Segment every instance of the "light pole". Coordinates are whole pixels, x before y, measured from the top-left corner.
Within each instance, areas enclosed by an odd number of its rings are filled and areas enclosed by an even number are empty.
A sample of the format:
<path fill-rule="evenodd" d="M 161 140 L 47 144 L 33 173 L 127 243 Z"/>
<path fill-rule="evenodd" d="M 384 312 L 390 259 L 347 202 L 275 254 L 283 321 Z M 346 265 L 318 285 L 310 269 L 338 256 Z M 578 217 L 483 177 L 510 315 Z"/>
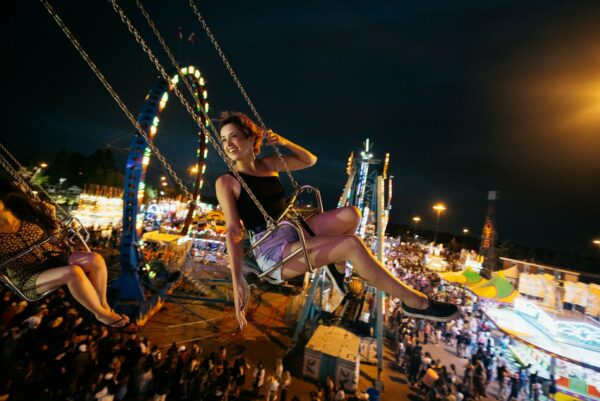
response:
<path fill-rule="evenodd" d="M 470 230 L 467 228 L 463 228 L 462 233 L 463 231 L 463 235 L 467 235 L 468 234 Z"/>
<path fill-rule="evenodd" d="M 436 225 L 434 239 L 434 243 L 438 242 L 437 241 L 438 232 L 439 228 L 439 222 L 441 213 L 447 209 L 445 205 L 442 203 L 437 203 L 433 206 L 433 210 L 437 211 L 436 212 Z"/>
<path fill-rule="evenodd" d="M 421 222 L 421 218 L 418 216 L 414 216 L 412 219 L 412 220 L 414 224 L 414 236 L 416 239 L 417 233 L 418 224 Z"/>

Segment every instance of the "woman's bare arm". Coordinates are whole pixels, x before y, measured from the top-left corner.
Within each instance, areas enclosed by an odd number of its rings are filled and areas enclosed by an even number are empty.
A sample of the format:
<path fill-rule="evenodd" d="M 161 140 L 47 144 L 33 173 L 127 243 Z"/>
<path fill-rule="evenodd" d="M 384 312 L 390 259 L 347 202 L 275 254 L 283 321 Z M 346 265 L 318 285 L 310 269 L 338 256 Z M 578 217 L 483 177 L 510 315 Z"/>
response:
<path fill-rule="evenodd" d="M 234 293 L 234 299 L 237 319 L 242 329 L 247 324 L 244 313 L 244 309 L 246 305 L 247 293 L 246 282 L 242 272 L 243 262 L 243 239 L 244 237 L 233 188 L 236 182 L 235 178 L 229 175 L 223 175 L 216 180 L 216 195 L 222 210 L 224 214 L 227 228 L 226 235 L 226 240 L 232 277 Z"/>

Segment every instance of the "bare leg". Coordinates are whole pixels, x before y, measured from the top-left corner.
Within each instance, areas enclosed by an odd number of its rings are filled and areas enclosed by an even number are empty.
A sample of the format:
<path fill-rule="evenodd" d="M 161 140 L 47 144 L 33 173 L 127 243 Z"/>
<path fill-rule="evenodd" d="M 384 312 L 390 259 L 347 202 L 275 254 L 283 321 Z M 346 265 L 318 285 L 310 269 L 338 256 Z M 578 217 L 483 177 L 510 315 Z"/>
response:
<path fill-rule="evenodd" d="M 354 235 L 326 235 L 308 238 L 306 242 L 309 255 L 313 266 L 323 266 L 331 263 L 342 262 L 346 260 L 351 261 L 356 272 L 371 285 L 389 294 L 402 300 L 407 305 L 414 308 L 425 308 L 428 304 L 428 299 L 424 294 L 409 287 L 390 273 L 368 250 L 360 238 Z M 282 278 L 286 280 L 307 272 L 307 267 L 303 255 L 301 253 L 284 264 L 282 271 Z M 300 247 L 300 243 L 296 242 L 287 245 L 284 251 L 284 257 Z"/>
<path fill-rule="evenodd" d="M 82 267 L 75 265 L 66 266 L 55 268 L 44 271 L 38 278 L 36 284 L 38 292 L 42 293 L 56 288 L 66 284 L 74 298 L 84 307 L 94 314 L 98 320 L 106 324 L 113 322 L 119 319 L 121 316 L 102 305 L 94 288 Z M 124 319 L 123 325 L 128 324 L 128 319 Z"/>
<path fill-rule="evenodd" d="M 69 258 L 69 264 L 80 266 L 85 272 L 96 292 L 102 306 L 107 309 L 111 309 L 107 302 L 106 293 L 108 276 L 107 271 L 106 264 L 102 256 L 94 252 L 74 252 Z"/>
<path fill-rule="evenodd" d="M 361 214 L 358 208 L 352 206 L 349 206 L 327 211 L 310 217 L 306 219 L 307 223 L 315 233 L 317 235 L 346 234 L 355 234 L 361 219 Z"/>
<path fill-rule="evenodd" d="M 361 212 L 357 207 L 351 206 L 347 206 L 327 211 L 310 217 L 306 221 L 316 235 L 354 234 L 355 234 L 360 222 L 361 216 Z M 345 261 L 335 263 L 337 270 L 344 273 L 346 266 L 345 267 Z"/>

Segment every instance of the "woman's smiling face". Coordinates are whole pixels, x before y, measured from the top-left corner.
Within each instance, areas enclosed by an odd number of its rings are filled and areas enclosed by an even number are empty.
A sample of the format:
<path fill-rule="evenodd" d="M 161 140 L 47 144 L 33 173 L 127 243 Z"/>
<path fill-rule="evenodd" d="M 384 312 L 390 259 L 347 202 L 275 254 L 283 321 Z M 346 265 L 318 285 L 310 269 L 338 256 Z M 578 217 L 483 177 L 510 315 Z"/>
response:
<path fill-rule="evenodd" d="M 224 150 L 225 150 L 229 158 L 234 161 L 243 160 L 250 160 L 254 158 L 254 141 L 252 136 L 247 136 L 236 124 L 230 123 L 225 125 L 221 128 L 220 135 Z"/>

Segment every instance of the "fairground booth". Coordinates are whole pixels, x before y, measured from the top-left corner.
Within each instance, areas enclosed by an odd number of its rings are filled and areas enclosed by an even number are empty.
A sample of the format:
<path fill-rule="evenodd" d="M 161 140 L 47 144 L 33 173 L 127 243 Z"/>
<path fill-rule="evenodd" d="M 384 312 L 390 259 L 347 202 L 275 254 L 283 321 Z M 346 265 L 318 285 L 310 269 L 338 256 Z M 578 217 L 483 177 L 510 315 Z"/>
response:
<path fill-rule="evenodd" d="M 480 302 L 481 308 L 498 329 L 512 339 L 508 347 L 512 358 L 516 365 L 525 366 L 531 365 L 530 372 L 537 371 L 539 376 L 547 380 L 554 374 L 558 389 L 557 400 L 581 399 L 586 400 L 600 400 L 600 325 L 598 318 L 600 307 L 600 294 L 599 277 L 553 267 L 505 258 L 501 258 L 505 268 L 494 273 L 489 281 L 470 268 L 454 273 L 440 273 L 441 277 L 450 282 L 462 284 L 473 293 L 488 302 Z"/>

